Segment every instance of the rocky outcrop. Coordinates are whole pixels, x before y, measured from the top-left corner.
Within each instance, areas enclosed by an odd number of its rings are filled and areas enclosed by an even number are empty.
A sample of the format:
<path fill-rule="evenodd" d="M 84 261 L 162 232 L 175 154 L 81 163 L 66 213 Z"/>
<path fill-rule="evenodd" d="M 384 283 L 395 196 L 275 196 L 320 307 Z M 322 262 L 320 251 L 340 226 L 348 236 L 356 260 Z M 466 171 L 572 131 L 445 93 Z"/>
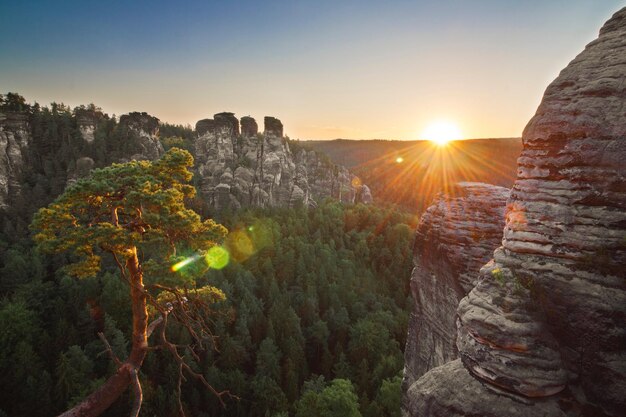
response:
<path fill-rule="evenodd" d="M 258 132 L 258 126 L 254 118 L 249 116 L 245 116 L 241 118 L 241 133 L 243 137 L 255 137 Z"/>
<path fill-rule="evenodd" d="M 581 411 L 565 397 L 559 395 L 548 399 L 537 399 L 529 401 L 489 390 L 485 385 L 468 372 L 459 358 L 430 371 L 414 383 L 408 391 L 405 406 L 410 411 L 409 415 L 423 417 L 440 416 L 505 417 L 513 416 L 536 417 L 561 417 L 578 415 Z M 566 413 L 563 408 L 570 409 Z"/>
<path fill-rule="evenodd" d="M 197 122 L 193 153 L 196 161 L 196 178 L 208 209 L 235 209 L 246 206 L 295 206 L 301 204 L 310 206 L 327 197 L 333 197 L 346 202 L 372 202 L 371 191 L 345 168 L 333 164 L 321 155 L 297 145 L 295 151 L 291 151 L 288 139 L 283 137 L 283 126 L 280 120 L 266 116 L 263 135 L 258 133 L 258 125 L 252 117 L 246 116 L 240 122 L 233 113 L 223 112 L 215 115 L 213 119 L 204 119 Z M 63 125 L 63 133 L 41 134 L 41 119 L 34 128 L 29 123 L 39 110 L 23 104 L 25 110 L 15 111 L 4 106 L 0 118 L 0 208 L 3 213 L 17 201 L 24 201 L 30 197 L 23 194 L 19 185 L 25 181 L 21 172 L 29 172 L 46 179 L 40 186 L 28 189 L 40 199 L 54 198 L 68 185 L 89 174 L 92 169 L 116 162 L 156 159 L 165 152 L 159 137 L 159 119 L 146 113 L 134 112 L 121 116 L 117 124 L 93 105 L 76 107 L 73 111 L 74 125 Z M 103 140 L 96 141 L 96 133 L 101 126 L 100 134 Z"/>
<path fill-rule="evenodd" d="M 283 135 L 283 127 L 282 122 L 278 119 L 267 115 L 264 119 L 264 131 L 265 135 L 269 136 L 282 137 Z"/>
<path fill-rule="evenodd" d="M 463 362 L 472 374 L 487 382 L 492 390 L 516 393 L 526 397 L 546 397 L 561 392 L 565 387 L 567 380 L 557 341 L 548 330 L 540 306 L 534 302 L 529 290 L 522 285 L 510 270 L 498 266 L 495 262 L 491 261 L 481 271 L 479 284 L 460 302 L 458 310 L 458 337 L 457 344 Z"/>
<path fill-rule="evenodd" d="M 127 128 L 134 143 L 136 152 L 130 155 L 130 159 L 146 159 L 150 160 L 158 158 L 164 153 L 164 149 L 158 137 L 159 131 L 159 119 L 144 112 L 134 112 L 121 116 L 119 123 L 122 128 Z"/>
<path fill-rule="evenodd" d="M 214 115 L 214 120 L 216 129 L 221 130 L 227 132 L 232 136 L 238 136 L 240 132 L 239 125 L 239 121 L 234 115 L 234 113 L 227 112 L 223 112 Z"/>
<path fill-rule="evenodd" d="M 411 292 L 416 306 L 411 315 L 405 352 L 405 365 L 403 387 L 407 388 L 427 371 L 457 358 L 456 337 L 456 312 L 459 301 L 474 287 L 475 273 L 491 257 L 493 250 L 501 244 L 502 232 L 504 225 L 504 212 L 509 191 L 502 187 L 479 183 L 460 183 L 445 194 L 440 194 L 422 216 L 415 235 L 413 255 L 414 268 L 411 277 Z"/>
<path fill-rule="evenodd" d="M 407 395 L 406 411 L 410 416 L 527 415 L 559 415 L 622 416 L 626 405 L 626 165 L 626 13 L 625 8 L 615 14 L 601 29 L 599 38 L 589 44 L 547 89 L 536 113 L 524 130 L 522 154 L 518 161 L 518 176 L 509 199 L 502 246 L 494 252 L 493 260 L 480 270 L 478 284 L 458 306 L 458 346 L 461 360 L 431 370 L 412 385 Z M 514 399 L 517 405 L 498 414 L 493 411 L 503 406 L 503 396 Z"/>
<path fill-rule="evenodd" d="M 30 128 L 28 121 L 28 115 L 24 113 L 8 111 L 0 114 L 0 209 L 4 209 L 11 203 L 11 199 L 16 197 L 20 192 L 20 177 L 23 170 L 26 153 L 31 140 Z"/>
<path fill-rule="evenodd" d="M 94 108 L 79 108 L 75 110 L 76 125 L 83 139 L 88 143 L 92 143 L 95 139 L 95 131 L 98 125 L 105 117 L 102 112 Z"/>
<path fill-rule="evenodd" d="M 334 165 L 314 152 L 303 149 L 291 150 L 288 142 L 283 136 L 283 125 L 277 118 L 265 117 L 264 134 L 258 135 L 258 126 L 253 118 L 247 116 L 241 119 L 241 134 L 239 134 L 239 122 L 232 113 L 218 113 L 211 119 L 200 120 L 196 125 L 197 139 L 195 145 L 196 168 L 198 173 L 201 193 L 210 206 L 218 210 L 233 209 L 248 206 L 292 206 L 300 204 L 311 205 L 326 197 L 332 197 L 351 202 L 358 201 L 371 202 L 371 192 L 360 183 L 356 185 L 355 176 L 342 167 Z"/>

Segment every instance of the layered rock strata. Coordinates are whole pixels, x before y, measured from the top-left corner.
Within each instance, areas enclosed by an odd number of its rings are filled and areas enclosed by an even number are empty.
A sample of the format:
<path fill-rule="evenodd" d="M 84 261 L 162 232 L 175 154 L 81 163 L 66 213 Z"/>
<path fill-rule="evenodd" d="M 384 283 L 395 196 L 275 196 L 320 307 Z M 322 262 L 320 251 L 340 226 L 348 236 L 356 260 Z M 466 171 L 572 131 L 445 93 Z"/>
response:
<path fill-rule="evenodd" d="M 474 287 L 475 271 L 491 258 L 492 251 L 501 244 L 505 208 L 509 190 L 502 187 L 479 183 L 459 183 L 446 194 L 440 193 L 422 216 L 415 235 L 413 254 L 414 268 L 411 277 L 411 291 L 416 306 L 411 315 L 405 352 L 405 366 L 403 386 L 407 388 L 417 379 L 432 368 L 442 365 L 458 357 L 456 345 L 456 311 L 459 301 Z"/>
<path fill-rule="evenodd" d="M 346 169 L 321 159 L 317 153 L 303 149 L 292 152 L 287 141 L 283 136 L 283 125 L 277 118 L 265 117 L 264 133 L 259 136 L 256 121 L 248 116 L 241 119 L 241 135 L 239 131 L 239 122 L 232 113 L 218 113 L 211 119 L 200 120 L 196 125 L 197 138 L 195 145 L 196 168 L 199 175 L 201 193 L 210 206 L 218 210 L 233 209 L 249 206 L 277 206 L 312 205 L 326 197 L 333 197 L 343 201 L 357 201 L 371 202 L 371 193 Z"/>
<path fill-rule="evenodd" d="M 601 29 L 599 37 L 585 48 L 547 89 L 536 113 L 524 130 L 522 154 L 518 161 L 518 176 L 509 199 L 502 247 L 495 251 L 493 261 L 481 270 L 478 284 L 458 306 L 458 344 L 461 360 L 430 371 L 412 385 L 407 395 L 406 412 L 412 416 L 506 415 L 511 416 L 546 415 L 621 416 L 626 408 L 626 143 L 626 12 L 625 8 L 615 14 Z M 495 413 L 502 405 L 503 395 L 515 400 L 517 406 Z"/>

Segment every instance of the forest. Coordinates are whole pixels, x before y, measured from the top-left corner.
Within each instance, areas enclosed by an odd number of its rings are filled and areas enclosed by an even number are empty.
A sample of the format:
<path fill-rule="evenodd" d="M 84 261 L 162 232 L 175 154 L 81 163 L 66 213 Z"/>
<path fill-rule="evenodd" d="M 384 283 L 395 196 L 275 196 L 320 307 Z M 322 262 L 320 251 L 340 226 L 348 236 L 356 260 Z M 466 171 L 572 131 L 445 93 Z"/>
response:
<path fill-rule="evenodd" d="M 225 265 L 201 271 L 191 286 L 212 286 L 224 295 L 216 298 L 205 318 L 210 328 L 210 340 L 198 355 L 182 349 L 185 362 L 218 391 L 228 390 L 223 406 L 218 397 L 191 378 L 178 385 L 178 365 L 164 350 L 150 350 L 138 375 L 143 391 L 142 416 L 178 416 L 180 407 L 190 416 L 399 416 L 404 341 L 411 304 L 408 285 L 415 214 L 392 207 L 342 204 L 329 199 L 315 207 L 250 209 L 233 212 L 208 213 L 195 198 L 185 203 L 228 229 L 223 245 L 229 255 Z M 32 160 L 20 197 L 3 216 L 0 240 L 0 384 L 0 416 L 47 416 L 57 414 L 80 402 L 116 369 L 98 334 L 102 332 L 117 357 L 128 356 L 133 322 L 128 287 L 112 259 L 102 257 L 102 267 L 95 276 L 72 277 L 67 267 L 72 257 L 46 254 L 35 245 L 30 225 L 33 213 L 63 192 L 65 176 L 75 155 L 91 155 L 98 167 L 105 167 L 122 155 L 132 153 L 133 142 L 129 132 L 120 128 L 115 118 L 106 116 L 96 131 L 94 144 L 81 152 L 74 117 L 82 111 L 102 112 L 93 105 L 70 109 L 60 103 L 45 107 L 27 105 L 16 96 L 3 98 L 3 110 L 28 113 L 33 137 Z M 190 148 L 193 137 L 189 127 L 161 124 L 161 140 L 165 148 Z M 134 398 L 129 389 L 103 416 L 128 415 Z M 184 326 L 170 322 L 167 330 L 177 347 L 192 343 Z"/>
<path fill-rule="evenodd" d="M 404 339 L 411 302 L 407 289 L 413 218 L 406 214 L 365 205 L 345 206 L 330 200 L 316 209 L 283 209 L 246 211 L 219 219 L 230 230 L 249 230 L 260 250 L 241 262 L 234 260 L 222 270 L 213 269 L 202 279 L 225 292 L 226 299 L 215 306 L 214 329 L 217 350 L 209 351 L 197 366 L 217 389 L 227 389 L 240 399 L 228 401 L 225 410 L 203 386 L 190 382 L 183 385 L 183 401 L 191 416 L 335 415 L 311 410 L 325 401 L 344 401 L 353 405 L 357 416 L 398 415 Z M 112 365 L 95 333 L 102 330 L 118 353 L 127 354 L 130 317 L 127 286 L 112 267 L 95 277 L 78 280 L 57 272 L 55 263 L 36 252 L 28 240 L 14 244 L 3 243 L 2 289 L 3 297 L 0 309 L 0 362 L 3 368 L 1 408 L 7 416 L 48 416 L 76 403 L 104 379 Z M 146 401 L 141 415 L 176 415 L 175 365 L 156 351 L 148 357 L 141 371 Z M 129 398 L 116 404 L 106 415 L 120 415 L 128 405 Z"/>

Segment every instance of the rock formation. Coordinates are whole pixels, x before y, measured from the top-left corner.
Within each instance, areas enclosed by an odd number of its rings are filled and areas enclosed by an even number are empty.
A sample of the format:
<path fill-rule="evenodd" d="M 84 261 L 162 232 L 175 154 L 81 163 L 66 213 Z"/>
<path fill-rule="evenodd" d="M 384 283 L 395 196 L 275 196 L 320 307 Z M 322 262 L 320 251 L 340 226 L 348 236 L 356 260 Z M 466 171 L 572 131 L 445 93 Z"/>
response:
<path fill-rule="evenodd" d="M 267 116 L 264 119 L 264 134 L 272 136 L 279 137 L 279 138 L 283 136 L 283 127 L 282 122 L 278 119 L 273 117 Z"/>
<path fill-rule="evenodd" d="M 626 407 L 626 166 L 626 14 L 625 8 L 615 14 L 603 27 L 598 38 L 570 63 L 547 89 L 538 110 L 523 132 L 523 150 L 518 162 L 518 176 L 509 198 L 502 245 L 478 275 L 478 284 L 458 306 L 457 345 L 461 359 L 429 371 L 409 388 L 404 412 L 411 416 L 535 416 L 622 416 Z"/>
<path fill-rule="evenodd" d="M 30 129 L 28 121 L 28 115 L 24 113 L 8 111 L 4 113 L 0 113 L 0 209 L 5 209 L 10 203 L 12 198 L 16 197 L 20 192 L 20 177 L 24 166 L 25 154 L 29 146 L 31 139 Z"/>
<path fill-rule="evenodd" d="M 422 216 L 415 235 L 413 254 L 414 267 L 411 277 L 411 291 L 416 306 L 411 315 L 405 352 L 405 366 L 403 386 L 406 388 L 427 371 L 457 358 L 456 337 L 456 311 L 459 301 L 474 287 L 475 273 L 490 258 L 493 250 L 501 244 L 504 213 L 509 191 L 502 187 L 479 183 L 460 183 L 447 194 L 439 194 L 432 204 Z"/>
<path fill-rule="evenodd" d="M 372 202 L 370 189 L 343 167 L 335 165 L 318 153 L 307 150 L 294 143 L 295 149 L 291 151 L 288 139 L 283 137 L 283 124 L 275 117 L 265 117 L 264 134 L 258 134 L 258 125 L 252 117 L 243 117 L 241 123 L 232 113 L 224 112 L 197 122 L 194 148 L 196 179 L 207 206 L 216 209 L 235 209 L 245 206 L 277 206 L 312 205 L 329 196 L 348 202 Z M 29 192 L 35 192 L 39 199 L 52 199 L 66 187 L 95 168 L 115 162 L 156 159 L 165 152 L 159 137 L 159 119 L 144 112 L 135 112 L 120 116 L 117 126 L 94 105 L 77 107 L 73 112 L 75 125 L 63 126 L 63 133 L 37 135 L 33 130 L 41 131 L 40 120 L 35 130 L 29 122 L 38 112 L 24 104 L 24 109 L 12 110 L 5 106 L 0 114 L 0 211 L 4 213 L 15 202 L 30 198 L 23 194 L 20 184 L 24 182 L 23 171 L 47 179 L 35 188 L 29 187 Z M 96 132 L 101 125 L 105 127 L 101 133 L 105 141 L 96 141 Z"/>
<path fill-rule="evenodd" d="M 201 193 L 211 207 L 220 210 L 251 206 L 291 206 L 299 204 L 312 205 L 326 197 L 334 197 L 343 201 L 355 201 L 371 202 L 371 193 L 347 169 L 337 166 L 322 158 L 317 153 L 303 149 L 291 150 L 288 142 L 283 136 L 283 125 L 277 118 L 265 117 L 264 134 L 258 135 L 257 121 L 248 116 L 241 118 L 241 134 L 239 134 L 239 122 L 232 113 L 218 113 L 211 119 L 199 120 L 196 125 L 197 139 L 195 145 L 195 155 Z"/>
<path fill-rule="evenodd" d="M 258 132 L 258 126 L 255 119 L 249 116 L 245 116 L 241 118 L 241 132 L 242 136 L 247 137 L 255 137 Z"/>
<path fill-rule="evenodd" d="M 159 119 L 144 112 L 134 112 L 121 116 L 119 121 L 121 128 L 127 128 L 135 145 L 135 153 L 130 155 L 130 159 L 147 159 L 149 160 L 156 159 L 164 153 L 164 149 L 158 138 L 159 128 Z"/>
<path fill-rule="evenodd" d="M 104 116 L 102 112 L 98 110 L 90 108 L 80 108 L 75 110 L 75 115 L 77 127 L 83 139 L 88 143 L 92 143 L 95 139 L 94 133 L 98 125 L 104 118 Z"/>

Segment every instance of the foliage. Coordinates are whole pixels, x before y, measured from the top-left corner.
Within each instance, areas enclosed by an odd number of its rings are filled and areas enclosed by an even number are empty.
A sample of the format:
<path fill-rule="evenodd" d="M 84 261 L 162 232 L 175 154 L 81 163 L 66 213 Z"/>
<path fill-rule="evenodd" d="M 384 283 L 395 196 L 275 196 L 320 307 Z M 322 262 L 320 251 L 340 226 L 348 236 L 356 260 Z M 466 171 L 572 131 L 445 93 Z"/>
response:
<path fill-rule="evenodd" d="M 34 240 L 41 251 L 53 254 L 69 253 L 70 257 L 59 272 L 85 279 L 96 276 L 102 269 L 101 253 L 110 253 L 129 287 L 132 316 L 131 353 L 122 361 L 115 355 L 125 350 L 124 336 L 115 327 L 115 321 L 104 317 L 104 331 L 113 337 L 113 346 L 105 339 L 105 346 L 117 366 L 115 372 L 96 390 L 99 383 L 94 373 L 94 363 L 81 346 L 75 344 L 60 355 L 56 367 L 58 395 L 68 407 L 77 406 L 71 412 L 81 414 L 98 414 L 115 402 L 131 382 L 140 390 L 136 374 L 143 363 L 152 331 L 148 327 L 149 314 L 146 307 L 148 301 L 160 318 L 152 323 L 158 326 L 162 348 L 171 353 L 178 366 L 178 385 L 182 380 L 183 370 L 212 389 L 201 374 L 194 371 L 194 364 L 186 361 L 179 350 L 192 351 L 192 344 L 171 344 L 166 335 L 170 313 L 185 329 L 196 347 L 202 347 L 208 332 L 209 304 L 224 300 L 224 293 L 208 285 L 196 289 L 193 278 L 207 270 L 210 265 L 177 275 L 171 263 L 178 260 L 177 250 L 189 251 L 192 260 L 212 250 L 216 241 L 225 235 L 227 229 L 211 220 L 202 220 L 195 212 L 185 207 L 185 200 L 194 197 L 195 189 L 186 183 L 191 180 L 193 159 L 187 151 L 173 148 L 157 161 L 134 161 L 96 170 L 70 187 L 51 204 L 39 210 L 33 220 Z M 162 281 L 187 286 L 183 289 L 161 285 Z M 144 286 L 143 273 L 158 285 Z M 133 414 L 139 411 L 142 396 L 137 396 Z M 184 413 L 178 396 L 178 414 Z M 88 317 L 85 322 L 89 328 L 93 323 Z M 87 305 L 94 306 L 95 301 L 89 300 Z M 103 340 L 105 332 L 98 332 Z M 85 401 L 84 396 L 93 391 Z"/>
<path fill-rule="evenodd" d="M 224 244 L 231 254 L 231 263 L 222 270 L 202 271 L 197 262 L 185 267 L 175 276 L 188 282 L 195 275 L 197 287 L 220 287 L 222 292 L 202 290 L 218 311 L 212 318 L 218 352 L 206 351 L 197 358 L 188 357 L 193 368 L 201 371 L 216 389 L 228 389 L 242 399 L 228 401 L 226 409 L 220 408 L 215 397 L 191 379 L 182 384 L 183 404 L 189 415 L 236 416 L 294 415 L 309 391 L 322 392 L 333 379 L 351 380 L 359 409 L 363 415 L 393 416 L 399 390 L 396 377 L 403 365 L 402 352 L 410 304 L 407 281 L 409 273 L 412 217 L 399 212 L 361 205 L 345 206 L 329 200 L 316 208 L 252 210 L 229 214 L 218 220 L 231 230 Z M 62 360 L 80 364 L 78 348 L 92 364 L 91 368 L 75 365 L 73 374 L 91 384 L 107 376 L 112 366 L 94 333 L 103 331 L 118 356 L 123 357 L 128 353 L 131 327 L 127 285 L 116 277 L 115 266 L 103 256 L 97 276 L 75 281 L 64 274 L 65 258 L 41 258 L 24 243 L 6 245 L 2 257 L 22 255 L 25 264 L 40 263 L 17 283 L 3 273 L 0 283 L 14 282 L 0 311 L 0 341 L 8 375 L 21 375 L 19 369 L 28 369 L 28 375 L 38 376 L 30 387 L 3 381 L 0 407 L 11 415 L 51 415 L 75 402 L 91 388 L 62 388 Z M 147 356 L 142 368 L 145 403 L 142 412 L 151 415 L 176 414 L 177 368 L 166 352 L 156 351 Z M 173 322 L 167 328 L 174 342 L 184 344 L 190 341 L 184 327 Z M 104 415 L 127 415 L 129 404 L 123 399 Z M 159 246 L 144 245 L 144 260 L 153 259 Z M 163 305 L 177 299 L 171 293 L 161 292 L 158 296 Z"/>
<path fill-rule="evenodd" d="M 70 275 L 81 277 L 93 276 L 100 270 L 101 252 L 109 252 L 123 260 L 130 256 L 133 247 L 160 255 L 144 260 L 145 270 L 152 276 L 172 276 L 171 266 L 176 256 L 176 245 L 184 244 L 185 249 L 195 252 L 207 250 L 227 232 L 212 220 L 201 221 L 196 213 L 185 207 L 184 200 L 195 196 L 195 189 L 186 183 L 193 177 L 189 169 L 194 161 L 188 152 L 173 148 L 157 161 L 134 161 L 96 170 L 88 177 L 71 186 L 51 205 L 40 210 L 33 219 L 34 240 L 44 252 L 54 253 L 69 252 L 76 258 L 63 269 Z"/>
<path fill-rule="evenodd" d="M 312 390 L 305 391 L 301 399 L 296 406 L 296 417 L 361 417 L 358 407 L 358 397 L 356 396 L 353 384 L 349 380 L 343 379 L 335 379 L 329 385 L 319 392 Z"/>
<path fill-rule="evenodd" d="M 223 269 L 209 269 L 198 255 L 226 232 L 213 221 L 199 219 L 180 204 L 192 203 L 193 189 L 186 184 L 168 187 L 170 181 L 186 181 L 189 169 L 174 169 L 164 162 L 137 162 L 108 166 L 136 152 L 137 140 L 134 133 L 92 105 L 71 109 L 62 104 L 22 106 L 18 96 L 0 104 L 21 110 L 28 119 L 32 137 L 21 195 L 11 195 L 10 207 L 1 219 L 0 254 L 0 357 L 4 378 L 0 378 L 0 411 L 13 416 L 45 416 L 57 413 L 80 399 L 115 369 L 95 334 L 103 331 L 117 357 L 127 356 L 133 338 L 128 285 L 120 279 L 115 261 L 105 253 L 115 253 L 120 261 L 126 260 L 129 243 L 135 245 L 148 283 L 187 287 L 177 295 L 156 288 L 150 294 L 161 306 L 179 304 L 183 297 L 212 305 L 214 316 L 195 316 L 212 324 L 217 351 L 183 352 L 187 364 L 218 389 L 229 389 L 242 399 L 229 401 L 226 410 L 218 406 L 218 400 L 192 378 L 181 383 L 182 404 L 189 416 L 262 416 L 295 415 L 305 396 L 319 399 L 325 389 L 329 398 L 348 399 L 364 415 L 393 416 L 399 390 L 396 377 L 402 366 L 402 350 L 411 303 L 409 298 L 410 248 L 415 218 L 403 212 L 362 205 L 346 206 L 328 200 L 315 209 L 260 209 L 221 214 L 217 219 L 231 230 L 224 243 L 232 261 Z M 145 415 L 177 415 L 178 407 L 176 398 L 178 366 L 167 353 L 157 349 L 148 355 L 141 369 Z M 41 248 L 58 254 L 51 257 L 36 251 L 26 232 L 33 213 L 64 192 L 69 175 L 76 172 L 76 159 L 85 156 L 92 158 L 96 169 L 92 178 L 79 181 L 34 220 Z M 160 124 L 161 137 L 189 149 L 193 149 L 193 130 L 189 127 Z M 82 141 L 76 120 L 78 114 L 98 117 L 92 143 Z M 171 320 L 167 330 L 174 344 L 196 343 L 184 326 Z M 128 415 L 130 395 L 126 395 L 103 415 Z M 166 159 L 187 165 L 192 162 L 182 150 L 171 150 Z M 174 274 L 170 267 L 178 261 L 197 259 Z M 120 230 L 115 230 L 111 208 L 117 207 Z M 289 141 L 295 151 L 303 144 Z"/>
<path fill-rule="evenodd" d="M 31 106 L 26 103 L 25 98 L 18 94 L 9 92 L 6 95 L 0 94 L 0 110 L 7 111 L 17 112 L 28 111 Z"/>

